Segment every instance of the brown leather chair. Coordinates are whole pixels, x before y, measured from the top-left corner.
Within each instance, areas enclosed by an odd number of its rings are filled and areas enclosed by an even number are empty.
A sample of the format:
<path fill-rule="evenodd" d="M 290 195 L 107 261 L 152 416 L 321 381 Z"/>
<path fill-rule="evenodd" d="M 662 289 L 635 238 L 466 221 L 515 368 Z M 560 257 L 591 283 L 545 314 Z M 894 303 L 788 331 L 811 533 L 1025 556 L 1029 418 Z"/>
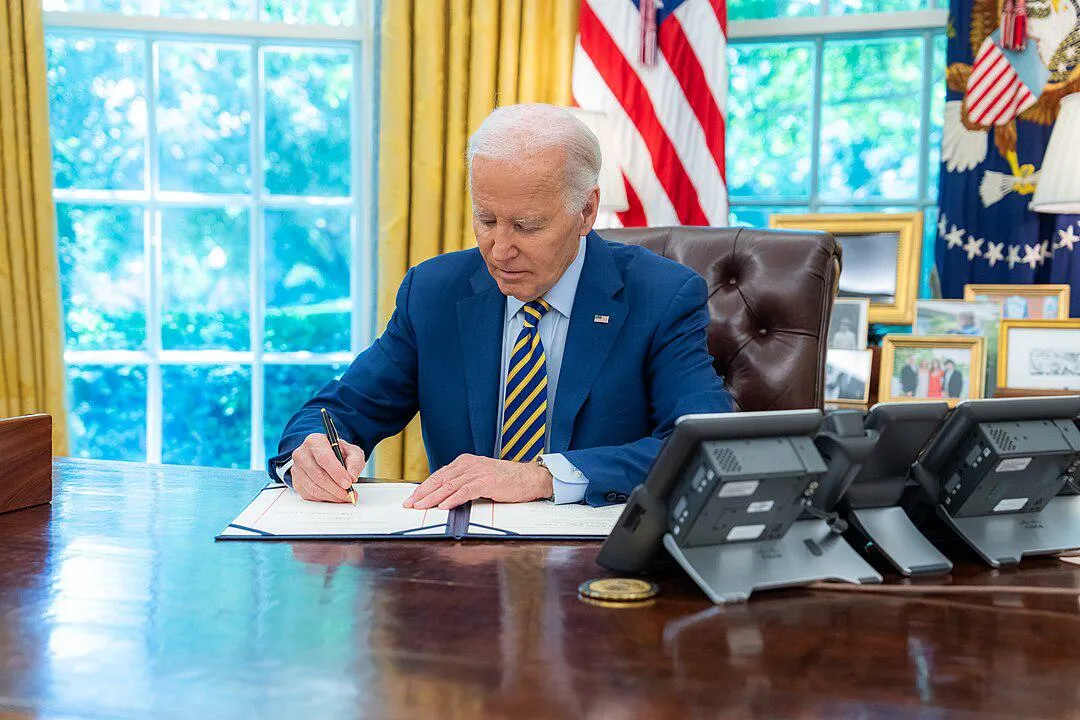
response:
<path fill-rule="evenodd" d="M 707 343 L 717 374 L 724 379 L 740 411 L 768 411 L 822 407 L 827 331 L 841 268 L 841 245 L 828 233 L 740 228 L 664 227 L 599 230 L 607 240 L 639 245 L 690 267 L 705 278 L 709 293 L 710 324 Z"/>

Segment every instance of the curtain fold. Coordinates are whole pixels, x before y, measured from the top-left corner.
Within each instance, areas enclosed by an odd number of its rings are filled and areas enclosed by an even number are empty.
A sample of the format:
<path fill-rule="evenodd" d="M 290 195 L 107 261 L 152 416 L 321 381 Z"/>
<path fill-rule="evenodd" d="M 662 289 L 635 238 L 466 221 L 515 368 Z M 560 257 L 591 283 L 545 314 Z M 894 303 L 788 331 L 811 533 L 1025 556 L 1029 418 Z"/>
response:
<path fill-rule="evenodd" d="M 381 31 L 381 78 L 379 159 L 378 304 L 380 323 L 383 328 L 394 307 L 395 293 L 408 267 L 439 254 L 474 246 L 465 165 L 466 137 L 495 106 L 534 101 L 569 106 L 572 56 L 578 20 L 579 0 L 391 0 L 382 4 Z M 402 434 L 378 445 L 377 473 L 380 477 L 424 480 L 428 472 L 418 418 Z"/>
<path fill-rule="evenodd" d="M 54 454 L 67 454 L 66 412 L 64 398 L 65 379 L 62 352 L 63 341 L 52 187 L 44 34 L 40 0 L 5 0 L 0 3 L 0 418 L 39 412 L 52 415 Z"/>

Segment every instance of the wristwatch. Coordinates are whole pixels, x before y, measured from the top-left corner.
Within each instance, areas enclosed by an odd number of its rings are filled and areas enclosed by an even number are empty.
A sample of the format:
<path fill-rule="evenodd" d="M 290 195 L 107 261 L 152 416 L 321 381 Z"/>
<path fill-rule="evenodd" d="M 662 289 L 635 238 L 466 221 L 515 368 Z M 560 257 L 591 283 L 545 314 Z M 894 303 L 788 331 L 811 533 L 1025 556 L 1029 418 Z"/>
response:
<path fill-rule="evenodd" d="M 546 499 L 550 501 L 554 502 L 555 498 L 554 491 L 554 476 L 550 469 L 545 462 L 541 454 L 534 459 L 534 463 L 545 469 L 551 475 L 553 482 L 553 486 L 552 495 Z"/>

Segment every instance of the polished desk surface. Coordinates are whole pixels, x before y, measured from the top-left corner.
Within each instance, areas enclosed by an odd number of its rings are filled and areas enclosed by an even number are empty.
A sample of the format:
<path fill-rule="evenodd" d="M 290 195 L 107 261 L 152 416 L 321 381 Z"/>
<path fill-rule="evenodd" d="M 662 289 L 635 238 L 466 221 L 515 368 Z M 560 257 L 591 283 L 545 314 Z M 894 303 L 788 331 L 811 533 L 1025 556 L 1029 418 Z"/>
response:
<path fill-rule="evenodd" d="M 912 598 L 790 590 L 761 593 L 744 605 L 716 608 L 672 565 L 657 572 L 662 594 L 650 607 L 600 608 L 577 599 L 578 583 L 607 573 L 593 562 L 599 544 L 479 541 L 289 542 L 214 542 L 213 537 L 248 501 L 264 479 L 254 472 L 59 459 L 54 504 L 0 516 L 0 712 L 31 716 L 214 718 L 236 716 L 304 718 L 398 717 L 633 718 L 692 717 L 1080 717 L 1080 612 L 1076 598 L 1017 596 Z M 950 579 L 957 583 L 985 582 L 1077 587 L 1080 568 L 1044 558 L 1025 562 L 1018 573 L 995 573 L 969 562 Z"/>

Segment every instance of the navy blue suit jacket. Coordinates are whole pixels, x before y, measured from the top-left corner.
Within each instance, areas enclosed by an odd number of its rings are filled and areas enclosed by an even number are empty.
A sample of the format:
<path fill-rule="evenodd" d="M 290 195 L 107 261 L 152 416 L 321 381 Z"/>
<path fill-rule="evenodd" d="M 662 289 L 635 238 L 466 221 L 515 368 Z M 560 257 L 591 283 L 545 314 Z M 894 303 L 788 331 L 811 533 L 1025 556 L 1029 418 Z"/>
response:
<path fill-rule="evenodd" d="M 548 453 L 561 453 L 590 480 L 584 500 L 593 505 L 622 501 L 642 481 L 676 419 L 684 414 L 730 411 L 730 398 L 712 367 L 706 345 L 707 293 L 705 280 L 688 268 L 644 249 L 606 241 L 594 232 L 587 239 L 585 260 L 571 314 L 550 431 Z M 400 432 L 419 411 L 430 468 L 433 472 L 464 453 L 493 456 L 500 388 L 500 358 L 506 301 L 476 248 L 439 256 L 410 269 L 398 290 L 395 310 L 384 333 L 352 363 L 340 380 L 330 382 L 288 422 L 279 445 L 280 454 L 269 461 L 271 474 L 309 434 L 323 431 L 318 408 L 325 407 L 333 414 L 343 439 L 360 446 L 369 457 L 377 443 Z"/>

